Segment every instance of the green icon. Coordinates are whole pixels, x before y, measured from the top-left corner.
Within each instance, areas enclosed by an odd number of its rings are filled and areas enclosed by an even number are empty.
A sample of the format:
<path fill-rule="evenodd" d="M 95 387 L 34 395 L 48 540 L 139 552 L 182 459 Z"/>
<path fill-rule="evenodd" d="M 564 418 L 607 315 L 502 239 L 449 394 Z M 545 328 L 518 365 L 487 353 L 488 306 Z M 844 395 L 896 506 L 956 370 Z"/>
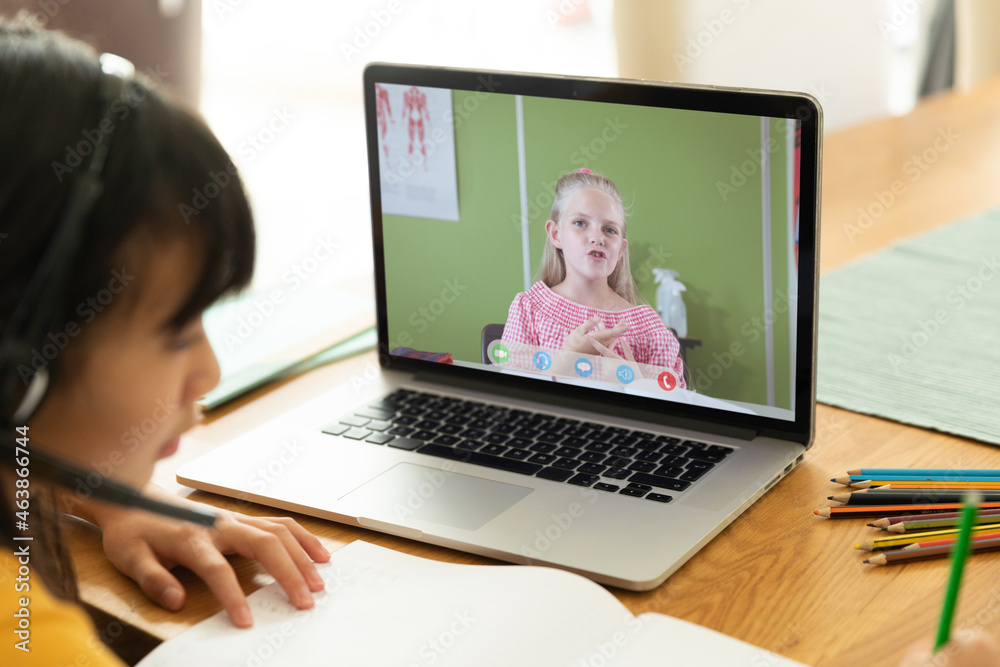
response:
<path fill-rule="evenodd" d="M 497 344 L 491 349 L 490 355 L 494 363 L 498 365 L 508 362 L 510 358 L 510 351 L 504 344 Z"/>

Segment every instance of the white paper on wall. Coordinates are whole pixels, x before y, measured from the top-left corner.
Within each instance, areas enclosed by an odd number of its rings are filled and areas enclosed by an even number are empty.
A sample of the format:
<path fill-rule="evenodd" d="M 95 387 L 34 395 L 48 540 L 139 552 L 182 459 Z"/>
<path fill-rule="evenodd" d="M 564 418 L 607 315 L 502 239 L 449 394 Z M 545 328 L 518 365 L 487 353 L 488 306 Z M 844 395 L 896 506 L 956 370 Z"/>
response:
<path fill-rule="evenodd" d="M 447 89 L 389 84 L 375 84 L 382 205 L 382 213 L 454 221 L 459 219 L 455 149 L 454 118 L 452 106 L 452 91 Z"/>

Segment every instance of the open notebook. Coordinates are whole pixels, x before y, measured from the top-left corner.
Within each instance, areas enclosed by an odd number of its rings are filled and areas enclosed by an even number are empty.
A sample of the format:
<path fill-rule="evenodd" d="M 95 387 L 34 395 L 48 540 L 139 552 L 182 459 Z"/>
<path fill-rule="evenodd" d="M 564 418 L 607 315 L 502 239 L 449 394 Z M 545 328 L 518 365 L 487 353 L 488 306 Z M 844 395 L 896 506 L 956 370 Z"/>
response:
<path fill-rule="evenodd" d="M 711 630 L 661 614 L 648 613 L 635 617 L 605 589 L 579 576 L 552 568 L 532 567 L 455 565 L 415 557 L 357 540 L 334 553 L 329 563 L 319 567 L 327 585 L 311 611 L 295 611 L 276 582 L 248 596 L 255 623 L 251 630 L 237 629 L 222 611 L 157 648 L 138 664 L 142 667 L 166 665 L 266 665 L 270 667 L 320 665 L 413 666 L 417 665 L 460 666 L 656 665 L 715 666 L 766 665 L 782 667 L 801 664 Z"/>

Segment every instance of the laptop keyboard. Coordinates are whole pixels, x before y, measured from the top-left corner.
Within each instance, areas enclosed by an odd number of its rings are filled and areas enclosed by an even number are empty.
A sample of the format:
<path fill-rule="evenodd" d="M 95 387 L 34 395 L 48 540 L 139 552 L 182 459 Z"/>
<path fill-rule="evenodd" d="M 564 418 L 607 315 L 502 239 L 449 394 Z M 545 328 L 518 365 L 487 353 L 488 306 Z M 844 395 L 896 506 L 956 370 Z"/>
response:
<path fill-rule="evenodd" d="M 398 390 L 385 398 L 348 414 L 322 429 L 324 433 L 381 446 L 394 447 L 428 455 L 659 502 L 670 502 L 673 496 L 665 492 L 682 492 L 735 450 L 729 447 L 483 403 L 408 390 Z"/>

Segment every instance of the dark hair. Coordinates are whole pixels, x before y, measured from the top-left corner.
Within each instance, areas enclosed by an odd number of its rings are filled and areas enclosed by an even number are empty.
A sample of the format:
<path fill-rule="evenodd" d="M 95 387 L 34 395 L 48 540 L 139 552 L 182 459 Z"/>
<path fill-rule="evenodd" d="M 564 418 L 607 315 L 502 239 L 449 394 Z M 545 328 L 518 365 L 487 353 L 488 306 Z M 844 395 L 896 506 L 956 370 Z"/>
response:
<path fill-rule="evenodd" d="M 104 191 L 84 221 L 74 283 L 62 305 L 65 323 L 75 317 L 74 306 L 106 286 L 124 242 L 142 230 L 157 238 L 186 237 L 199 242 L 209 260 L 204 262 L 196 285 L 170 323 L 178 328 L 230 290 L 246 286 L 252 277 L 255 242 L 252 217 L 244 189 L 229 156 L 200 119 L 173 104 L 140 76 L 112 108 L 113 130 L 103 174 Z M 0 324 L 8 316 L 42 255 L 68 198 L 78 157 L 84 157 L 102 121 L 99 88 L 102 72 L 93 50 L 58 33 L 36 30 L 25 22 L 0 23 L 0 221 L 0 232 L 7 234 L 0 245 Z"/>
<path fill-rule="evenodd" d="M 77 306 L 107 287 L 112 271 L 137 258 L 124 255 L 128 241 L 143 237 L 155 241 L 188 239 L 203 252 L 202 266 L 192 289 L 167 324 L 177 330 L 222 296 L 247 286 L 253 274 L 255 239 L 252 216 L 243 185 L 229 156 L 201 119 L 171 102 L 146 78 L 139 76 L 110 107 L 111 131 L 102 120 L 107 110 L 101 98 L 102 69 L 96 53 L 88 46 L 56 32 L 40 30 L 24 19 L 0 19 L 0 332 L 10 318 L 64 214 L 80 161 L 103 132 L 109 148 L 102 174 L 103 190 L 81 223 L 80 243 L 62 303 L 46 305 L 55 312 L 54 329 L 78 320 Z M 11 511 L 4 497 L 0 519 L 0 535 L 9 536 L 13 531 Z M 47 585 L 58 595 L 71 591 L 50 576 Z M 53 382 L 59 382 L 59 364 L 53 364 Z"/>

